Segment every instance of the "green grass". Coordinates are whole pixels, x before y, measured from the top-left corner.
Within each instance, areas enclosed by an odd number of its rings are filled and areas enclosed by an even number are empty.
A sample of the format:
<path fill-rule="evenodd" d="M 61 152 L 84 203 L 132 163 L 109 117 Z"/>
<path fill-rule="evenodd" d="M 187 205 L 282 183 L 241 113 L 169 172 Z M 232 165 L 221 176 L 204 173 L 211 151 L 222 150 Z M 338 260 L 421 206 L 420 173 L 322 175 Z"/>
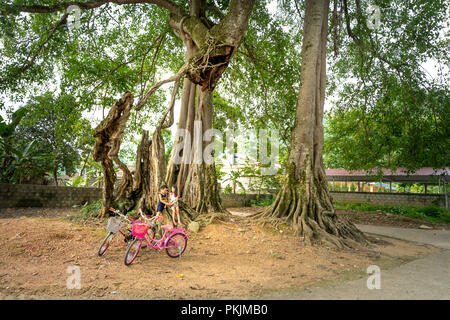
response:
<path fill-rule="evenodd" d="M 65 217 L 65 219 L 73 222 L 81 222 L 92 219 L 97 219 L 97 216 L 100 211 L 101 207 L 101 200 L 98 200 L 98 201 L 90 203 L 85 203 L 84 205 L 80 206 L 73 206 L 76 207 L 80 207 L 80 214 L 68 216 L 69 217 Z"/>
<path fill-rule="evenodd" d="M 265 198 L 255 199 L 250 199 L 249 201 L 249 205 L 264 206 L 268 206 L 272 204 L 274 202 L 275 198 L 273 196 L 272 198 L 264 199 Z"/>
<path fill-rule="evenodd" d="M 379 210 L 384 213 L 389 213 L 408 217 L 421 219 L 425 221 L 433 224 L 442 223 L 450 223 L 450 210 L 449 210 L 435 206 L 415 207 L 416 206 L 405 206 L 401 205 L 399 206 L 379 205 L 363 203 L 349 203 L 335 202 L 334 205 L 336 209 L 352 210 L 363 211 L 375 211 Z"/>

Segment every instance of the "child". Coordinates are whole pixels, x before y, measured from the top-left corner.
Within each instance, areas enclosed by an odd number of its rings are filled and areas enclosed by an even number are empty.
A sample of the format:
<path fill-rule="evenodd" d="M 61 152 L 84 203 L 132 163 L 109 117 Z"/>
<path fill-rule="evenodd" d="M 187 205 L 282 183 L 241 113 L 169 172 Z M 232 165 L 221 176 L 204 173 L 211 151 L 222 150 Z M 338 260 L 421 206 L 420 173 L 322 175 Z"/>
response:
<path fill-rule="evenodd" d="M 179 213 L 179 207 L 178 202 L 179 196 L 176 185 L 173 185 L 171 191 L 173 192 L 169 193 L 169 197 L 170 203 L 173 208 L 172 209 L 172 216 L 173 224 L 176 225 L 181 225 Z M 175 222 L 175 215 L 176 213 L 178 223 Z"/>
<path fill-rule="evenodd" d="M 171 204 L 169 203 L 168 196 L 168 187 L 165 185 L 163 185 L 160 189 L 160 193 L 158 196 L 159 200 L 157 206 L 157 215 L 162 216 L 162 212 L 168 205 L 170 208 Z"/>

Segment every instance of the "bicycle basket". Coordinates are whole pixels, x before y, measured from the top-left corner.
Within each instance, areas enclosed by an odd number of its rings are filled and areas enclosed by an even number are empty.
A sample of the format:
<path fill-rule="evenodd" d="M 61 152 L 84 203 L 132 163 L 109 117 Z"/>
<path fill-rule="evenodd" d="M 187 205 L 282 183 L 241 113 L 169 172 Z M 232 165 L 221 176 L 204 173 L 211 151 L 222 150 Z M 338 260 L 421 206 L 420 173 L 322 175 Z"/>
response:
<path fill-rule="evenodd" d="M 144 223 L 137 221 L 135 221 L 132 226 L 132 235 L 139 239 L 144 237 L 146 234 L 149 228 L 149 226 Z"/>
<path fill-rule="evenodd" d="M 107 231 L 111 233 L 116 233 L 122 228 L 123 224 L 123 222 L 118 218 L 114 217 L 110 217 L 108 220 L 107 227 Z"/>

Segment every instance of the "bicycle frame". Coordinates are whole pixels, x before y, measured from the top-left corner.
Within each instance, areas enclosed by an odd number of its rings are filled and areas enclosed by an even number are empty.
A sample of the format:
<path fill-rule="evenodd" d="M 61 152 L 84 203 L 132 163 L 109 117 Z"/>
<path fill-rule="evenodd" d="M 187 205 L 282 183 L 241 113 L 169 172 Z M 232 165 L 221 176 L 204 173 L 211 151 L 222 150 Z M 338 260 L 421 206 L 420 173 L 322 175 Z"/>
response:
<path fill-rule="evenodd" d="M 150 247 L 156 250 L 160 250 L 164 249 L 168 247 L 168 243 L 167 245 L 168 240 L 172 235 L 177 233 L 181 234 L 186 238 L 188 238 L 188 234 L 184 228 L 175 228 L 170 231 L 164 230 L 164 233 L 160 239 L 156 239 L 152 237 L 149 236 L 148 233 L 142 238 L 141 239 L 141 246 L 144 239 L 147 244 Z M 148 223 L 152 228 L 153 226 L 153 222 L 161 219 L 161 217 L 159 216 L 155 216 L 149 219 L 144 216 L 143 215 L 141 210 L 139 210 L 139 212 L 142 218 L 147 221 L 147 225 Z"/>
<path fill-rule="evenodd" d="M 110 208 L 109 210 L 121 217 L 124 220 L 131 224 L 131 223 L 135 221 L 131 218 L 126 216 L 120 212 L 120 211 L 113 208 Z M 117 232 L 119 232 L 125 237 L 127 236 L 123 230 L 123 229 L 128 227 L 124 226 Z"/>
<path fill-rule="evenodd" d="M 145 240 L 149 247 L 150 247 L 156 250 L 162 250 L 168 247 L 168 240 L 172 235 L 177 233 L 182 234 L 185 238 L 189 238 L 185 230 L 181 228 L 177 228 L 170 231 L 165 230 L 165 231 L 163 235 L 160 239 L 151 238 L 147 233 L 141 240 L 141 242 Z"/>

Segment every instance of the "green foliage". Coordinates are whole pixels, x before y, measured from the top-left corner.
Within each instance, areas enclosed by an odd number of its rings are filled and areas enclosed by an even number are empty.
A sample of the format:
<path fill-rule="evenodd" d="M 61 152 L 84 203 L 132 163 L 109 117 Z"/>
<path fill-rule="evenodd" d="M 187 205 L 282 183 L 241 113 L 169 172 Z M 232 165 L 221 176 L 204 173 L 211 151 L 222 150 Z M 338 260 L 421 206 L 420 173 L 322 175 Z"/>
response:
<path fill-rule="evenodd" d="M 226 175 L 224 180 L 223 181 L 224 183 L 229 181 L 232 185 L 232 189 L 234 194 L 236 193 L 236 186 L 238 186 L 242 189 L 240 190 L 245 192 L 245 188 L 241 181 L 238 179 L 241 179 L 244 173 L 245 172 L 241 169 L 236 169 L 238 170 L 232 170 L 228 173 Z"/>
<path fill-rule="evenodd" d="M 233 188 L 229 185 L 227 185 L 224 190 L 223 193 L 226 194 L 231 194 L 233 192 Z"/>
<path fill-rule="evenodd" d="M 89 203 L 87 202 L 80 206 L 78 205 L 72 206 L 75 208 L 80 208 L 79 213 L 79 214 L 70 215 L 64 218 L 66 220 L 77 223 L 83 223 L 89 220 L 98 220 L 98 213 L 100 212 L 101 206 L 101 200 L 100 200 L 93 202 Z"/>
<path fill-rule="evenodd" d="M 56 174 L 62 171 L 69 175 L 73 174 L 84 157 L 91 151 L 94 140 L 90 123 L 86 120 L 82 119 L 81 113 L 73 96 L 67 95 L 56 96 L 52 93 L 48 92 L 42 95 L 34 97 L 27 104 L 27 108 L 28 112 L 17 127 L 14 136 L 15 144 L 19 147 L 31 141 L 36 142 L 36 152 L 39 154 L 45 154 L 49 156 L 44 161 L 34 163 L 35 166 L 42 167 L 48 172 Z"/>
<path fill-rule="evenodd" d="M 216 90 L 223 97 L 227 97 L 227 107 L 218 103 L 218 108 L 227 110 L 229 117 L 232 113 L 235 123 L 230 124 L 234 129 L 239 125 L 245 128 L 276 128 L 280 130 L 280 136 L 282 144 L 281 150 L 289 145 L 290 133 L 294 123 L 300 70 L 301 65 L 300 48 L 302 34 L 300 33 L 301 27 L 296 20 L 297 14 L 295 9 L 282 6 L 273 14 L 269 13 L 267 7 L 270 1 L 256 1 L 252 16 L 240 47 L 220 82 Z M 219 125 L 222 125 L 223 121 L 218 121 Z"/>
<path fill-rule="evenodd" d="M 27 112 L 27 108 L 23 107 L 22 107 L 18 109 L 11 115 L 11 120 L 9 124 L 6 124 L 6 123 L 2 116 L 0 114 L 0 137 L 6 141 L 9 138 L 13 135 L 16 128 L 19 124 L 22 119 L 26 114 Z"/>
<path fill-rule="evenodd" d="M 99 212 L 100 212 L 101 206 L 101 200 L 96 201 L 91 203 L 86 203 L 81 206 L 80 211 L 83 217 L 88 218 L 92 218 L 97 217 Z"/>
<path fill-rule="evenodd" d="M 270 175 L 262 174 L 264 168 L 267 168 L 271 165 L 263 165 L 259 162 L 254 163 L 247 160 L 242 170 L 246 177 L 250 178 L 249 186 L 249 190 L 258 192 L 258 195 L 263 192 L 268 193 L 277 192 L 281 185 L 281 180 L 279 174 Z"/>
<path fill-rule="evenodd" d="M 364 169 L 385 167 L 390 168 L 406 167 L 412 170 L 422 167 L 440 168 L 450 165 L 450 125 L 449 67 L 450 63 L 448 54 L 449 32 L 439 33 L 445 28 L 448 21 L 448 5 L 438 0 L 413 0 L 407 2 L 397 0 L 393 1 L 375 1 L 381 11 L 380 29 L 368 29 L 366 8 L 371 2 L 361 2 L 361 8 L 350 7 L 348 20 L 352 22 L 353 34 L 357 41 L 350 37 L 347 30 L 341 28 L 337 37 L 341 39 L 338 55 L 331 56 L 329 78 L 329 95 L 333 96 L 333 107 L 326 117 L 324 156 L 325 166 L 331 168 Z M 424 68 L 424 64 L 436 63 L 437 74 L 430 75 Z M 348 4 L 354 6 L 353 1 Z"/>
<path fill-rule="evenodd" d="M 65 182 L 67 186 L 75 187 L 79 187 L 83 186 L 86 182 L 87 179 L 81 176 L 77 176 L 77 177 L 70 178 L 69 181 Z"/>
<path fill-rule="evenodd" d="M 268 206 L 272 204 L 275 200 L 275 198 L 273 197 L 271 198 L 265 198 L 251 199 L 249 202 L 250 205 L 261 206 Z"/>
<path fill-rule="evenodd" d="M 334 205 L 336 209 L 354 210 L 371 212 L 379 210 L 384 213 L 388 213 L 406 216 L 407 217 L 418 218 L 433 224 L 440 223 L 450 223 L 450 210 L 449 210 L 435 206 L 426 206 L 422 207 L 408 206 L 398 206 L 378 205 L 363 203 L 346 203 L 336 202 Z"/>
<path fill-rule="evenodd" d="M 225 176 L 226 174 L 223 170 L 222 172 L 223 165 L 216 162 L 215 167 L 216 177 L 218 181 L 221 181 Z"/>
<path fill-rule="evenodd" d="M 48 160 L 52 156 L 47 154 L 39 154 L 36 150 L 37 144 L 34 140 L 27 144 L 23 150 L 8 146 L 8 153 L 0 155 L 0 159 L 3 160 L 3 165 L 0 177 L 0 181 L 4 183 L 21 183 L 31 177 L 42 176 L 45 171 L 45 167 L 35 164 L 38 163 L 42 163 Z"/>

